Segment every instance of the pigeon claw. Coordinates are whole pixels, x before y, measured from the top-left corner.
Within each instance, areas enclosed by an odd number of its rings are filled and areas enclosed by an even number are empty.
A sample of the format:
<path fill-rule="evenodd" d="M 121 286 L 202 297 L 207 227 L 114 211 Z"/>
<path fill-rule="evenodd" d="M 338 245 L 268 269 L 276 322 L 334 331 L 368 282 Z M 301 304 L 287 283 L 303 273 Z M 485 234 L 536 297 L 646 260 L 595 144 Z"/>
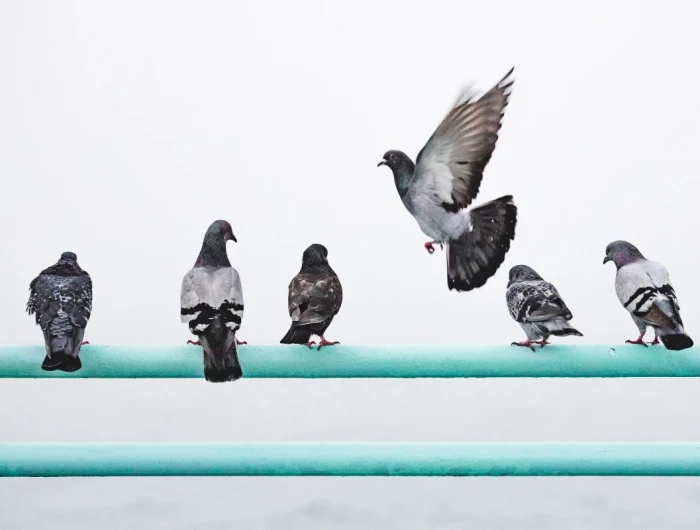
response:
<path fill-rule="evenodd" d="M 318 347 L 319 351 L 323 346 L 330 346 L 340 344 L 338 341 L 327 341 L 322 335 L 321 340 Z"/>
<path fill-rule="evenodd" d="M 658 335 L 655 335 L 654 341 L 647 343 L 650 345 L 656 345 L 660 344 L 660 341 Z"/>
<path fill-rule="evenodd" d="M 626 340 L 625 343 L 628 344 L 632 344 L 641 345 L 645 347 L 647 347 L 647 343 L 643 340 L 643 335 L 641 336 L 635 340 Z"/>
<path fill-rule="evenodd" d="M 201 345 L 201 342 L 198 340 L 195 341 L 189 340 L 187 342 L 188 346 L 189 344 L 196 345 Z"/>
<path fill-rule="evenodd" d="M 534 343 L 541 345 L 541 349 L 542 348 L 547 344 L 551 344 L 545 339 L 543 339 L 539 341 L 534 341 Z"/>
<path fill-rule="evenodd" d="M 434 244 L 439 244 L 441 250 L 444 249 L 444 242 L 431 241 L 424 243 L 424 246 L 428 252 L 429 254 L 433 254 L 435 251 Z"/>
<path fill-rule="evenodd" d="M 524 340 L 520 342 L 512 342 L 511 345 L 514 345 L 522 347 L 526 347 L 530 348 L 534 353 L 535 349 L 532 342 L 528 340 Z"/>
<path fill-rule="evenodd" d="M 246 345 L 248 344 L 247 341 L 239 341 L 236 337 L 235 339 L 236 345 Z"/>
<path fill-rule="evenodd" d="M 316 342 L 312 340 L 312 341 L 307 342 L 306 345 L 307 345 L 310 350 L 313 344 L 314 346 L 316 343 Z"/>

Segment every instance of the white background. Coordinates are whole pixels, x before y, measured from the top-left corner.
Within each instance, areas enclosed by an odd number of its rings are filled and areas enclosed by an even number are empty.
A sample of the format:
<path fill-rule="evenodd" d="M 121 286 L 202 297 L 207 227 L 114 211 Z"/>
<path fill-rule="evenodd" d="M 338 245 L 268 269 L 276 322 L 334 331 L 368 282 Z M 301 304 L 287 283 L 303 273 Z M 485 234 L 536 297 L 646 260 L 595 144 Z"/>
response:
<path fill-rule="evenodd" d="M 509 267 L 525 262 L 558 287 L 585 336 L 557 342 L 618 343 L 636 335 L 636 328 L 613 294 L 614 265 L 601 265 L 607 243 L 625 238 L 669 268 L 690 336 L 700 331 L 695 237 L 700 70 L 695 9 L 683 2 L 243 2 L 50 2 L 7 0 L 0 5 L 0 263 L 2 344 L 39 344 L 42 335 L 24 311 L 30 280 L 67 250 L 74 251 L 94 282 L 94 310 L 85 338 L 96 344 L 181 344 L 190 337 L 178 314 L 180 280 L 195 261 L 205 229 L 214 219 L 228 219 L 240 243 L 229 245 L 229 256 L 242 277 L 246 309 L 240 338 L 256 344 L 276 344 L 288 328 L 286 289 L 308 244 L 323 243 L 344 286 L 344 304 L 327 337 L 348 344 L 505 344 L 525 337 L 507 313 L 504 296 Z M 684 420 L 699 394 L 693 381 L 521 381 L 311 382 L 247 381 L 217 387 L 200 382 L 3 382 L 0 436 L 3 440 L 557 440 L 698 440 L 699 430 Z M 688 522 L 699 488 L 694 481 L 611 479 L 490 481 L 272 480 L 179 481 L 3 481 L 0 506 L 15 528 L 113 528 L 134 524 L 211 528 L 245 519 L 247 529 L 279 524 L 327 527 L 462 527 L 465 523 L 563 528 L 565 524 L 617 528 L 645 517 L 669 529 Z M 515 241 L 498 273 L 476 292 L 448 292 L 443 251 L 429 256 L 421 244 L 427 239 L 399 201 L 389 169 L 375 167 L 385 151 L 399 148 L 415 158 L 467 80 L 488 89 L 514 65 L 516 82 L 497 145 L 475 204 L 513 193 L 519 212 Z M 78 511 L 99 502 L 112 502 L 103 522 Z M 444 506 L 449 491 L 473 492 Z M 437 517 L 453 509 L 454 519 Z M 646 495 L 659 502 L 637 502 Z"/>

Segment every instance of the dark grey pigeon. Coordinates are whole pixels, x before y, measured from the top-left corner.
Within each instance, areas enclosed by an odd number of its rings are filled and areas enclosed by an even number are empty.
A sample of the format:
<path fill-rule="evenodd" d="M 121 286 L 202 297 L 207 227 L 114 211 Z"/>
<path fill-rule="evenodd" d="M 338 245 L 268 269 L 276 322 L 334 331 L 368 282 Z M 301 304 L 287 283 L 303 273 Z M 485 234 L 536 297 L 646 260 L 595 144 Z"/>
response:
<path fill-rule="evenodd" d="M 36 315 L 36 322 L 40 327 L 44 335 L 46 355 L 41 368 L 47 371 L 58 370 L 72 372 L 79 370 L 82 365 L 79 356 L 81 346 L 89 342 L 83 340 L 85 329 L 90 317 L 92 306 L 92 283 L 89 274 L 78 265 L 76 253 L 64 252 L 57 263 L 42 271 L 30 284 L 30 295 L 27 305 L 27 313 Z"/>
<path fill-rule="evenodd" d="M 330 266 L 327 259 L 328 251 L 323 245 L 313 244 L 304 251 L 301 270 L 292 280 L 289 285 L 288 300 L 288 309 L 292 322 L 290 329 L 280 342 L 284 344 L 305 344 L 311 347 L 315 342 L 310 340 L 312 335 L 316 335 L 320 337 L 319 349 L 323 347 L 338 344 L 325 339 L 324 334 L 341 307 L 343 296 L 341 284 L 336 274 Z"/>
<path fill-rule="evenodd" d="M 508 195 L 466 210 L 478 194 L 484 170 L 494 151 L 505 108 L 508 104 L 513 82 L 512 69 L 501 81 L 478 100 L 470 90 L 465 91 L 420 152 L 415 163 L 403 152 L 394 150 L 386 152 L 379 165 L 386 165 L 392 170 L 396 187 L 404 205 L 415 218 L 423 232 L 434 240 L 424 245 L 432 255 L 435 244 L 447 246 L 447 280 L 449 290 L 468 291 L 483 286 L 502 264 L 515 236 L 517 212 L 512 196 Z"/>
<path fill-rule="evenodd" d="M 653 327 L 656 339 L 650 344 L 658 344 L 660 339 L 669 350 L 682 350 L 693 346 L 693 341 L 685 332 L 679 312 L 679 304 L 667 270 L 662 264 L 647 260 L 635 246 L 625 241 L 616 241 L 608 244 L 603 264 L 613 260 L 617 268 L 615 283 L 616 294 L 624 308 L 628 310 L 640 333 L 636 340 L 627 340 L 626 343 L 648 346 L 643 340 L 647 327 Z"/>
<path fill-rule="evenodd" d="M 556 336 L 583 335 L 569 324 L 572 314 L 553 285 L 547 282 L 529 266 L 523 265 L 518 265 L 510 268 L 506 297 L 508 308 L 513 319 L 520 324 L 528 339 L 520 342 L 513 342 L 512 345 L 529 347 L 534 351 L 533 343 L 539 344 L 543 347 L 548 344 L 547 339 L 552 335 Z"/>
<path fill-rule="evenodd" d="M 187 323 L 190 330 L 200 340 L 187 342 L 203 346 L 204 376 L 208 382 L 222 382 L 238 380 L 243 375 L 237 352 L 237 345 L 246 344 L 236 339 L 235 335 L 241 324 L 244 311 L 242 288 L 238 272 L 231 265 L 226 252 L 226 242 L 230 240 L 236 242 L 231 226 L 227 221 L 217 220 L 207 229 L 200 253 L 193 268 L 183 278 L 181 290 L 181 321 Z"/>

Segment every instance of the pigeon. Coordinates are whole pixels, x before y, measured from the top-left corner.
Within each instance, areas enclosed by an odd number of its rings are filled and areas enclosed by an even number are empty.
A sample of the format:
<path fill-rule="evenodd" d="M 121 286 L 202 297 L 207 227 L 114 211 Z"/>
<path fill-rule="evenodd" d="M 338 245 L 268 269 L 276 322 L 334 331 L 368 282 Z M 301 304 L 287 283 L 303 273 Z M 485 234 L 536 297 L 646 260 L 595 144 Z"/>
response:
<path fill-rule="evenodd" d="M 668 350 L 682 350 L 693 346 L 693 341 L 684 330 L 678 301 L 667 270 L 662 264 L 647 260 L 637 248 L 628 242 L 619 240 L 608 244 L 603 262 L 613 261 L 617 269 L 615 284 L 616 293 L 623 307 L 628 310 L 640 333 L 636 340 L 627 340 L 626 343 L 648 346 L 643 339 L 648 326 L 652 327 L 655 333 L 655 340 L 650 344 L 659 344 L 659 338 Z"/>
<path fill-rule="evenodd" d="M 76 253 L 64 252 L 57 263 L 43 270 L 30 284 L 30 295 L 27 305 L 27 314 L 35 314 L 36 322 L 43 332 L 46 351 L 46 355 L 42 365 L 42 370 L 74 372 L 83 367 L 79 355 L 82 344 L 90 344 L 82 339 L 91 314 L 92 304 L 92 283 L 89 274 L 78 265 Z"/>
<path fill-rule="evenodd" d="M 553 285 L 543 280 L 541 276 L 529 266 L 523 265 L 516 265 L 510 269 L 506 297 L 508 308 L 513 319 L 520 324 L 528 339 L 520 342 L 513 342 L 512 345 L 528 347 L 534 351 L 533 343 L 539 344 L 544 347 L 550 335 L 559 336 L 584 336 L 580 332 L 571 326 L 568 321 L 572 320 L 572 314 Z"/>
<path fill-rule="evenodd" d="M 477 100 L 470 89 L 465 90 L 419 154 L 415 163 L 403 152 L 396 150 L 387 151 L 377 166 L 387 165 L 392 171 L 396 188 L 406 209 L 412 214 L 423 232 L 434 240 L 425 243 L 426 250 L 432 255 L 435 243 L 447 247 L 447 281 L 449 290 L 468 291 L 483 286 L 502 264 L 515 236 L 517 209 L 510 194 L 467 210 L 478 193 L 484 170 L 493 153 L 505 108 L 508 104 L 513 82 L 511 69 L 499 83 Z"/>
<path fill-rule="evenodd" d="M 220 382 L 235 381 L 243 376 L 242 370 L 238 357 L 237 346 L 246 343 L 237 341 L 235 334 L 241 325 L 244 309 L 241 283 L 238 272 L 231 265 L 226 252 L 226 242 L 230 240 L 237 242 L 230 224 L 223 220 L 217 220 L 210 225 L 204 237 L 201 250 L 193 268 L 183 277 L 181 289 L 181 321 L 187 323 L 190 330 L 200 340 L 187 342 L 203 346 L 204 377 L 208 382 Z"/>
<path fill-rule="evenodd" d="M 336 274 L 330 266 L 327 259 L 328 252 L 325 246 L 318 244 L 312 244 L 303 253 L 301 270 L 290 282 L 288 292 L 288 310 L 293 323 L 286 334 L 281 340 L 281 344 L 306 344 L 309 348 L 316 342 L 310 340 L 312 335 L 320 336 L 319 348 L 339 344 L 337 341 L 331 342 L 324 337 L 324 333 L 341 307 L 343 296 L 341 284 Z"/>

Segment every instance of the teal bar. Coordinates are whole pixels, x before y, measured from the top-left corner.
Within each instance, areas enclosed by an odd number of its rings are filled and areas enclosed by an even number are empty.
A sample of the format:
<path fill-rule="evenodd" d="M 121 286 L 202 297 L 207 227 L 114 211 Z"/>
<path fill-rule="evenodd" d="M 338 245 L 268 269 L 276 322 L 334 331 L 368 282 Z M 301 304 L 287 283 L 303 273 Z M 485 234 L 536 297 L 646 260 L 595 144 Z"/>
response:
<path fill-rule="evenodd" d="M 135 443 L 101 444 L 78 443 L 74 444 L 0 444 L 0 477 L 105 477 L 128 476 L 700 476 L 700 443 L 541 443 L 257 443 L 217 444 Z"/>
<path fill-rule="evenodd" d="M 666 350 L 662 345 L 646 348 L 634 345 L 550 345 L 535 351 L 515 346 L 355 346 L 339 345 L 318 350 L 300 346 L 267 346 L 245 345 L 239 349 L 244 378 L 417 378 L 586 377 L 700 377 L 700 351 L 694 347 L 680 352 Z M 40 367 L 45 354 L 42 346 L 0 346 L 0 378 L 203 378 L 202 355 L 200 346 L 97 346 L 87 345 L 81 349 L 82 369 L 73 373 L 43 371 Z"/>

